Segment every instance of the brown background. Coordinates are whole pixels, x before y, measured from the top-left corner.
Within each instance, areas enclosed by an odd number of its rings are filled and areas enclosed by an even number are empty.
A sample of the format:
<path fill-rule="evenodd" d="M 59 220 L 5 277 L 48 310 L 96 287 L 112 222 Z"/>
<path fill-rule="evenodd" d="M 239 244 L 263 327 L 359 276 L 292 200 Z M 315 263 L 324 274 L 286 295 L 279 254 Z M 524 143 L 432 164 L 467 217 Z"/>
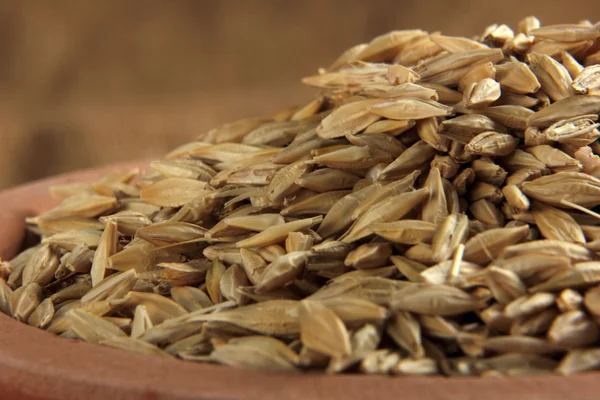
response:
<path fill-rule="evenodd" d="M 508 23 L 514 27 L 523 16 L 535 14 L 546 24 L 600 19 L 600 2 L 592 0 L 551 1 L 547 0 L 446 1 L 350 0 L 259 1 L 241 0 L 203 1 L 43 0 L 35 1 L 5 0 L 0 3 L 0 188 L 68 170 L 136 158 L 159 156 L 171 148 L 220 123 L 246 116 L 268 114 L 281 107 L 302 103 L 310 98 L 312 91 L 299 84 L 300 78 L 329 63 L 344 49 L 392 29 L 420 28 L 452 34 L 474 35 L 492 23 Z"/>

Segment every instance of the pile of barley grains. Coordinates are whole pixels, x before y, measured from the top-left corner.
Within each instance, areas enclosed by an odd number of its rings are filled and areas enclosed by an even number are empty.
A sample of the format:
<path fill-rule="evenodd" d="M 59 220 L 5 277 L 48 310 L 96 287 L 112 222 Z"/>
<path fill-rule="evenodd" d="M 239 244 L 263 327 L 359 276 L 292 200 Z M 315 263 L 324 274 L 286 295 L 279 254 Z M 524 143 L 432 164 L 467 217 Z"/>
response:
<path fill-rule="evenodd" d="M 303 106 L 286 109 L 269 118 L 248 118 L 225 125 L 151 163 L 149 173 L 112 174 L 96 182 L 52 187 L 52 194 L 64 201 L 57 207 L 28 221 L 30 230 L 40 235 L 42 242 L 0 265 L 0 310 L 18 320 L 62 336 L 153 355 L 272 371 L 362 372 L 369 374 L 422 375 L 430 374 L 500 376 L 578 372 L 600 368 L 600 215 L 593 210 L 600 204 L 600 123 L 600 25 L 584 21 L 577 24 L 541 27 L 537 18 L 529 17 L 520 22 L 517 34 L 506 25 L 489 26 L 479 38 L 451 37 L 419 30 L 394 31 L 348 49 L 330 67 L 302 81 L 321 90 L 318 98 Z"/>

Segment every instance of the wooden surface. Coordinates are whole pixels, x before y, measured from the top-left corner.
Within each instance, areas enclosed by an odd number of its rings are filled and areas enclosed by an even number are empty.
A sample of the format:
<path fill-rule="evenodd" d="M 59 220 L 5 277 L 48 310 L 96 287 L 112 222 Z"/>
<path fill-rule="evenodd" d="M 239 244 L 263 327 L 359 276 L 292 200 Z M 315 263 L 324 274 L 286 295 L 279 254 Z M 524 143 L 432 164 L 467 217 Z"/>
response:
<path fill-rule="evenodd" d="M 600 3 L 592 0 L 549 1 L 541 0 L 468 1 L 322 0 L 285 1 L 251 0 L 203 1 L 199 0 L 147 1 L 7 0 L 0 3 L 0 170 L 0 188 L 70 170 L 131 159 L 158 156 L 175 146 L 220 123 L 246 116 L 268 114 L 280 107 L 301 103 L 311 98 L 313 92 L 299 84 L 300 78 L 329 63 L 344 49 L 392 29 L 419 28 L 451 34 L 474 35 L 493 22 L 516 24 L 523 16 L 535 14 L 546 24 L 600 18 Z"/>

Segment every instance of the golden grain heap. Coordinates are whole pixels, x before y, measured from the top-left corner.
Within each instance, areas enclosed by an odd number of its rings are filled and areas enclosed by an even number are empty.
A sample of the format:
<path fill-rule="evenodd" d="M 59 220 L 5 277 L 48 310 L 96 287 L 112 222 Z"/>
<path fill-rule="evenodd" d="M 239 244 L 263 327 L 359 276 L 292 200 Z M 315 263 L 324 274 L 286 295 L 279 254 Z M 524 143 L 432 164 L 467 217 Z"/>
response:
<path fill-rule="evenodd" d="M 41 243 L 0 264 L 0 310 L 14 318 L 58 335 L 160 356 L 272 371 L 358 371 L 371 374 L 420 375 L 430 374 L 500 376 L 555 373 L 567 374 L 600 368 L 600 216 L 593 209 L 600 204 L 600 123 L 600 25 L 587 22 L 542 27 L 535 17 L 520 22 L 517 34 L 506 25 L 490 25 L 479 38 L 451 37 L 419 30 L 394 31 L 348 49 L 329 67 L 302 81 L 321 90 L 318 97 L 304 106 L 285 109 L 268 118 L 250 118 L 226 124 L 152 162 L 148 171 L 113 174 L 91 184 L 71 184 L 52 188 L 52 194 L 64 201 L 49 212 L 28 220 L 30 229 L 41 236 Z"/>

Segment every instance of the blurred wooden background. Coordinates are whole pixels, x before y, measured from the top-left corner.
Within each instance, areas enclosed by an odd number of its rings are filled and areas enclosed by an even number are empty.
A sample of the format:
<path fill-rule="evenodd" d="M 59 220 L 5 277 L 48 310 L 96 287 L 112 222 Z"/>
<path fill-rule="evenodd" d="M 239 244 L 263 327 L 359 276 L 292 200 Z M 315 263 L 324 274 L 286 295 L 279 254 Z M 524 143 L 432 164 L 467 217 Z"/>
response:
<path fill-rule="evenodd" d="M 550 1 L 538 0 L 469 1 L 327 0 L 227 0 L 219 1 L 185 0 L 157 1 L 4 0 L 0 5 L 0 188 L 58 173 L 122 160 L 158 156 L 218 124 L 245 116 L 269 114 L 278 108 L 301 103 L 311 98 L 312 91 L 299 84 L 299 79 L 330 63 L 344 49 L 392 29 L 420 28 L 452 34 L 474 35 L 492 23 L 510 23 L 514 28 L 520 18 L 536 14 L 544 24 L 575 22 L 582 19 L 600 20 L 600 2 L 593 0 Z"/>

